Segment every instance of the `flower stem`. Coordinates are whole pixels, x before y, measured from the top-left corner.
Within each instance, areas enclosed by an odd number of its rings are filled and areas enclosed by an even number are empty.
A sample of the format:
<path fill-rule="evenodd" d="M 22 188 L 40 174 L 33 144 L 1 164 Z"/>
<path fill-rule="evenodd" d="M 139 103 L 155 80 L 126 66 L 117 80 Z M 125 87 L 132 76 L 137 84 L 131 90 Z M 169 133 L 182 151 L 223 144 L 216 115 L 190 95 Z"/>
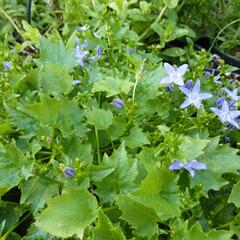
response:
<path fill-rule="evenodd" d="M 240 21 L 240 19 L 236 19 L 238 20 L 235 20 L 231 22 L 221 29 L 217 35 L 214 39 L 208 51 L 209 54 L 214 45 L 217 39 L 221 34 L 224 30 L 233 24 Z"/>
<path fill-rule="evenodd" d="M 10 22 L 18 33 L 21 35 L 21 32 L 17 25 L 15 23 L 4 9 L 0 6 L 0 12 L 4 13 L 3 14 Z"/>
<path fill-rule="evenodd" d="M 97 151 L 97 161 L 99 165 L 101 161 L 100 147 L 99 140 L 99 138 L 98 131 L 96 127 L 95 128 L 95 135 L 96 139 Z"/>

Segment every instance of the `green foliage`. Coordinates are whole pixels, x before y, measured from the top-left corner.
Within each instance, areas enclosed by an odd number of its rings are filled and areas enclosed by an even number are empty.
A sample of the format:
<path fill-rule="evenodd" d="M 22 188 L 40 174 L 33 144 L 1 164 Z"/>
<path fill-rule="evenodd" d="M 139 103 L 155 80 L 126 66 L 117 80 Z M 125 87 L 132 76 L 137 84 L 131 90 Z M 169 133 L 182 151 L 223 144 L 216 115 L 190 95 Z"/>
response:
<path fill-rule="evenodd" d="M 0 239 L 5 240 L 58 240 L 62 239 L 101 240 L 110 239 L 115 240 L 200 239 L 240 239 L 239 156 L 239 131 L 231 125 L 232 111 L 239 111 L 238 101 L 228 111 L 217 116 L 213 111 L 219 97 L 224 97 L 229 103 L 233 97 L 225 91 L 239 89 L 239 84 L 228 77 L 233 68 L 221 62 L 217 72 L 206 77 L 204 73 L 208 67 L 213 67 L 212 56 L 203 50 L 195 52 L 193 42 L 196 37 L 207 36 L 213 37 L 228 23 L 237 19 L 240 8 L 239 1 L 166 0 L 156 1 L 117 0 L 105 1 L 76 0 L 62 1 L 32 1 L 32 25 L 24 21 L 26 1 L 0 0 L 0 177 Z M 182 109 L 181 105 L 187 99 L 196 100 L 197 96 L 184 94 L 177 83 L 179 70 L 174 74 L 169 76 L 165 63 L 170 63 L 176 68 L 188 62 L 188 69 L 183 77 L 184 84 L 191 79 L 194 85 L 199 78 L 202 92 L 213 94 L 212 98 L 202 101 L 199 109 L 192 105 Z M 236 22 L 224 30 L 218 39 L 222 48 L 237 52 L 239 33 Z M 174 81 L 171 85 L 161 84 L 164 77 L 170 77 Z M 122 108 L 114 103 L 117 98 L 124 102 Z"/>
<path fill-rule="evenodd" d="M 56 236 L 66 238 L 75 235 L 82 238 L 85 229 L 90 223 L 94 221 L 97 216 L 98 209 L 97 208 L 97 202 L 94 196 L 85 190 L 71 190 L 71 189 L 64 193 L 60 196 L 55 197 L 48 201 L 48 206 L 39 216 L 36 221 L 36 225 L 42 229 Z"/>

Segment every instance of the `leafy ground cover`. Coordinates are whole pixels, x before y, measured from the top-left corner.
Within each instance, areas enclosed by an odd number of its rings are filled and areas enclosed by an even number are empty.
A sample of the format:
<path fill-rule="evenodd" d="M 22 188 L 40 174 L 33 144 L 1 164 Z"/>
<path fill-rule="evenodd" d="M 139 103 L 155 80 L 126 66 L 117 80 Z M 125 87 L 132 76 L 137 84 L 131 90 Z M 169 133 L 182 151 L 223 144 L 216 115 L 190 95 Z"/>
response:
<path fill-rule="evenodd" d="M 25 22 L 25 1 L 0 1 L 1 22 L 0 45 L 0 204 L 0 232 L 2 240 L 80 239 L 89 240 L 112 240 L 203 239 L 240 239 L 240 174 L 239 137 L 240 121 L 238 81 L 231 73 L 235 69 L 204 50 L 195 51 L 194 40 L 205 35 L 195 26 L 213 26 L 212 39 L 220 35 L 211 14 L 200 21 L 198 13 L 189 15 L 196 21 L 189 22 L 186 13 L 191 6 L 199 6 L 199 11 L 207 15 L 206 9 L 217 2 L 168 0 L 158 1 L 77 1 L 37 1 L 32 3 L 32 24 Z M 223 6 L 216 9 L 221 12 L 224 6 L 240 8 L 237 1 L 223 1 Z M 232 17 L 229 26 L 234 29 L 238 19 Z M 187 42 L 183 47 L 172 44 L 177 40 Z M 228 49 L 237 46 L 235 39 Z M 219 21 L 219 26 L 223 29 L 223 22 Z M 237 28 L 235 38 L 239 37 Z"/>

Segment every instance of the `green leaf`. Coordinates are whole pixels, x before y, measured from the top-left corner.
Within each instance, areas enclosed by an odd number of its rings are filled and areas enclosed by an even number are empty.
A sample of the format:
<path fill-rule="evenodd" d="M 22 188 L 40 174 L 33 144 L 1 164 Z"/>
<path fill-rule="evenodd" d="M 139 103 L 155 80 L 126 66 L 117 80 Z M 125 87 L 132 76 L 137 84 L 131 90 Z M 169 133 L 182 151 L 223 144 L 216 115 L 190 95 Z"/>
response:
<path fill-rule="evenodd" d="M 173 48 L 169 48 L 163 51 L 162 54 L 163 54 L 170 57 L 179 57 L 185 54 L 185 50 L 181 48 L 177 47 L 171 47 Z"/>
<path fill-rule="evenodd" d="M 107 93 L 106 97 L 110 97 L 118 94 L 122 92 L 127 94 L 130 90 L 133 84 L 127 80 L 120 80 L 117 76 L 113 77 L 112 76 L 108 76 L 101 80 L 94 82 L 93 88 L 92 91 L 94 92 L 98 92 L 100 91 L 105 92 Z"/>
<path fill-rule="evenodd" d="M 71 101 L 67 98 L 62 97 L 59 99 L 49 98 L 44 95 L 40 95 L 41 97 L 41 103 L 28 104 L 24 106 L 17 108 L 26 114 L 46 125 L 53 125 L 60 130 L 65 137 L 69 136 L 70 133 L 75 134 L 78 136 L 82 136 L 87 130 L 83 122 L 84 118 L 82 110 L 78 106 L 77 102 L 73 100 Z"/>
<path fill-rule="evenodd" d="M 15 186 L 17 186 L 21 180 L 26 179 L 30 176 L 31 176 L 31 172 L 33 164 L 33 161 L 26 159 L 26 158 L 22 152 L 16 146 L 14 142 L 11 142 L 10 144 L 3 146 L 0 147 L 0 188 L 6 189 L 8 190 Z"/>
<path fill-rule="evenodd" d="M 181 142 L 179 146 L 178 145 L 178 150 L 175 157 L 177 158 L 175 159 L 186 160 L 191 160 L 195 159 L 205 152 L 203 150 L 207 145 L 209 142 L 209 140 L 203 139 L 196 139 L 191 137 L 185 136 L 181 139 Z"/>
<path fill-rule="evenodd" d="M 219 137 L 214 137 L 211 141 L 207 146 L 202 155 L 198 157 L 198 161 L 202 162 L 207 166 L 207 170 L 201 171 L 197 171 L 196 175 L 192 178 L 191 183 L 191 187 L 199 184 L 203 186 L 206 193 L 209 189 L 217 190 L 228 182 L 222 178 L 222 174 L 226 172 L 236 172 L 239 168 L 240 158 L 237 154 L 238 150 L 234 149 L 227 145 L 218 145 Z"/>
<path fill-rule="evenodd" d="M 21 194 L 21 198 L 20 203 L 30 204 L 32 208 L 34 214 L 41 208 L 43 208 L 45 203 L 54 195 L 58 195 L 59 191 L 59 184 L 57 183 L 44 178 L 36 177 L 34 177 L 20 183 Z"/>
<path fill-rule="evenodd" d="M 167 169 L 163 168 L 154 167 L 143 181 L 140 187 L 139 191 L 129 195 L 130 198 L 147 207 L 154 209 L 157 215 L 163 220 L 168 219 L 172 217 L 176 217 L 180 216 L 180 208 L 181 204 L 179 199 L 178 192 L 179 190 L 177 184 L 178 180 L 178 176 L 170 173 Z"/>
<path fill-rule="evenodd" d="M 104 130 L 106 129 L 112 124 L 113 118 L 112 112 L 109 110 L 105 111 L 107 110 L 101 109 L 93 108 L 93 110 L 87 111 L 86 110 L 85 115 L 87 119 L 88 123 L 94 126 L 99 130 Z"/>
<path fill-rule="evenodd" d="M 146 144 L 150 144 L 150 143 L 145 133 L 143 133 L 141 129 L 137 127 L 132 127 L 130 131 L 128 136 L 124 138 L 123 138 L 126 143 L 126 147 L 127 146 L 131 148 L 136 148 Z"/>
<path fill-rule="evenodd" d="M 153 209 L 139 203 L 133 200 L 127 196 L 117 196 L 116 201 L 116 202 L 120 209 L 123 213 L 121 217 L 121 219 L 125 220 L 126 221 L 136 230 L 135 234 L 140 236 L 143 237 L 151 237 L 158 233 L 158 223 L 156 222 L 160 221 L 160 219 Z"/>
<path fill-rule="evenodd" d="M 33 28 L 29 23 L 24 20 L 22 20 L 22 24 L 25 31 L 22 35 L 24 38 L 31 40 L 32 44 L 34 44 L 38 45 L 39 43 L 39 38 L 41 35 L 38 29 L 37 28 Z"/>
<path fill-rule="evenodd" d="M 103 165 L 111 167 L 115 169 L 111 174 L 104 178 L 101 182 L 97 183 L 97 193 L 107 201 L 112 201 L 115 194 L 125 194 L 131 192 L 135 189 L 135 180 L 137 176 L 138 172 L 137 167 L 137 161 L 128 157 L 125 147 L 123 142 L 118 149 L 114 151 L 111 157 L 105 156 L 103 160 Z"/>
<path fill-rule="evenodd" d="M 62 42 L 54 42 L 47 39 L 41 36 L 40 41 L 40 57 L 38 61 L 41 65 L 47 66 L 49 64 L 57 65 L 62 68 L 67 69 L 67 71 L 72 71 L 74 66 L 75 66 L 76 60 L 74 57 L 73 52 L 71 52 L 67 50 Z"/>
<path fill-rule="evenodd" d="M 92 239 L 97 240 L 107 240 L 105 239 L 112 240 L 124 240 L 126 239 L 124 235 L 121 230 L 117 227 L 114 227 L 114 226 L 110 220 L 104 213 L 102 210 L 99 210 L 98 217 L 98 222 L 96 228 L 94 228 L 93 232 L 94 238 Z"/>
<path fill-rule="evenodd" d="M 55 197 L 48 201 L 48 206 L 39 216 L 36 222 L 36 226 L 42 230 L 54 235 L 58 237 L 65 238 L 75 235 L 82 239 L 84 232 L 85 228 L 95 220 L 97 216 L 98 212 L 98 206 L 97 201 L 94 196 L 85 190 L 69 190 L 60 196 Z"/>
<path fill-rule="evenodd" d="M 42 80 L 41 85 L 42 83 L 43 92 L 47 94 L 48 95 L 52 95 L 57 96 L 61 94 L 68 94 L 72 89 L 72 76 L 69 75 L 67 69 L 62 66 L 56 64 L 50 63 L 45 66 L 41 75 L 42 75 Z"/>
<path fill-rule="evenodd" d="M 169 8 L 175 8 L 178 4 L 179 0 L 163 0 L 165 5 Z"/>
<path fill-rule="evenodd" d="M 240 180 L 235 184 L 234 184 L 233 188 L 228 200 L 229 203 L 234 203 L 236 207 L 238 207 L 239 209 L 240 205 L 240 193 L 239 195 L 240 191 Z"/>

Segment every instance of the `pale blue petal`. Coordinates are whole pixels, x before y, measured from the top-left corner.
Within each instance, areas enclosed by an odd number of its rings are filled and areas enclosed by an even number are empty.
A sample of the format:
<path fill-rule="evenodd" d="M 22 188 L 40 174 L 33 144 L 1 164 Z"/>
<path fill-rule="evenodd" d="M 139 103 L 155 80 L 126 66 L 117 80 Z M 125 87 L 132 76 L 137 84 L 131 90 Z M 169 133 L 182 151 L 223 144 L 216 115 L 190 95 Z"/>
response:
<path fill-rule="evenodd" d="M 166 72 L 170 75 L 175 73 L 176 72 L 175 68 L 171 65 L 167 63 L 164 63 L 164 68 Z"/>
<path fill-rule="evenodd" d="M 194 100 L 193 105 L 198 109 L 199 109 L 201 105 L 201 101 L 199 100 L 195 101 Z"/>
<path fill-rule="evenodd" d="M 212 97 L 213 95 L 212 94 L 204 93 L 199 93 L 199 98 L 200 100 L 204 100 Z"/>
<path fill-rule="evenodd" d="M 228 122 L 238 129 L 240 129 L 240 127 L 237 122 L 233 119 L 228 119 Z"/>
<path fill-rule="evenodd" d="M 177 72 L 182 76 L 186 73 L 188 66 L 188 64 L 185 64 L 181 65 L 178 69 L 177 67 Z"/>
<path fill-rule="evenodd" d="M 190 167 L 183 167 L 190 173 L 191 177 L 194 177 L 195 175 L 195 171 Z"/>
<path fill-rule="evenodd" d="M 191 168 L 196 169 L 202 170 L 207 169 L 206 165 L 198 161 L 194 160 L 192 160 L 191 163 Z"/>
<path fill-rule="evenodd" d="M 189 95 L 191 92 L 188 88 L 184 87 L 179 87 L 179 88 L 186 96 L 190 96 Z"/>
<path fill-rule="evenodd" d="M 166 77 L 164 77 L 160 82 L 160 83 L 165 85 L 169 85 L 173 82 L 172 79 L 168 76 Z"/>
<path fill-rule="evenodd" d="M 224 101 L 222 107 L 222 111 L 226 113 L 229 112 L 229 107 L 227 101 Z"/>
<path fill-rule="evenodd" d="M 233 120 L 234 119 L 240 116 L 240 111 L 230 111 L 230 116 Z"/>
<path fill-rule="evenodd" d="M 183 168 L 183 164 L 178 160 L 175 161 L 170 165 L 168 169 L 171 170 L 178 170 L 182 168 Z"/>
<path fill-rule="evenodd" d="M 181 109 L 184 108 L 185 108 L 192 104 L 192 102 L 187 98 L 182 104 L 180 107 Z"/>
<path fill-rule="evenodd" d="M 201 83 L 200 85 L 200 80 L 197 80 L 197 81 L 194 86 L 192 90 L 193 92 L 198 93 L 200 92 L 200 87 Z"/>

